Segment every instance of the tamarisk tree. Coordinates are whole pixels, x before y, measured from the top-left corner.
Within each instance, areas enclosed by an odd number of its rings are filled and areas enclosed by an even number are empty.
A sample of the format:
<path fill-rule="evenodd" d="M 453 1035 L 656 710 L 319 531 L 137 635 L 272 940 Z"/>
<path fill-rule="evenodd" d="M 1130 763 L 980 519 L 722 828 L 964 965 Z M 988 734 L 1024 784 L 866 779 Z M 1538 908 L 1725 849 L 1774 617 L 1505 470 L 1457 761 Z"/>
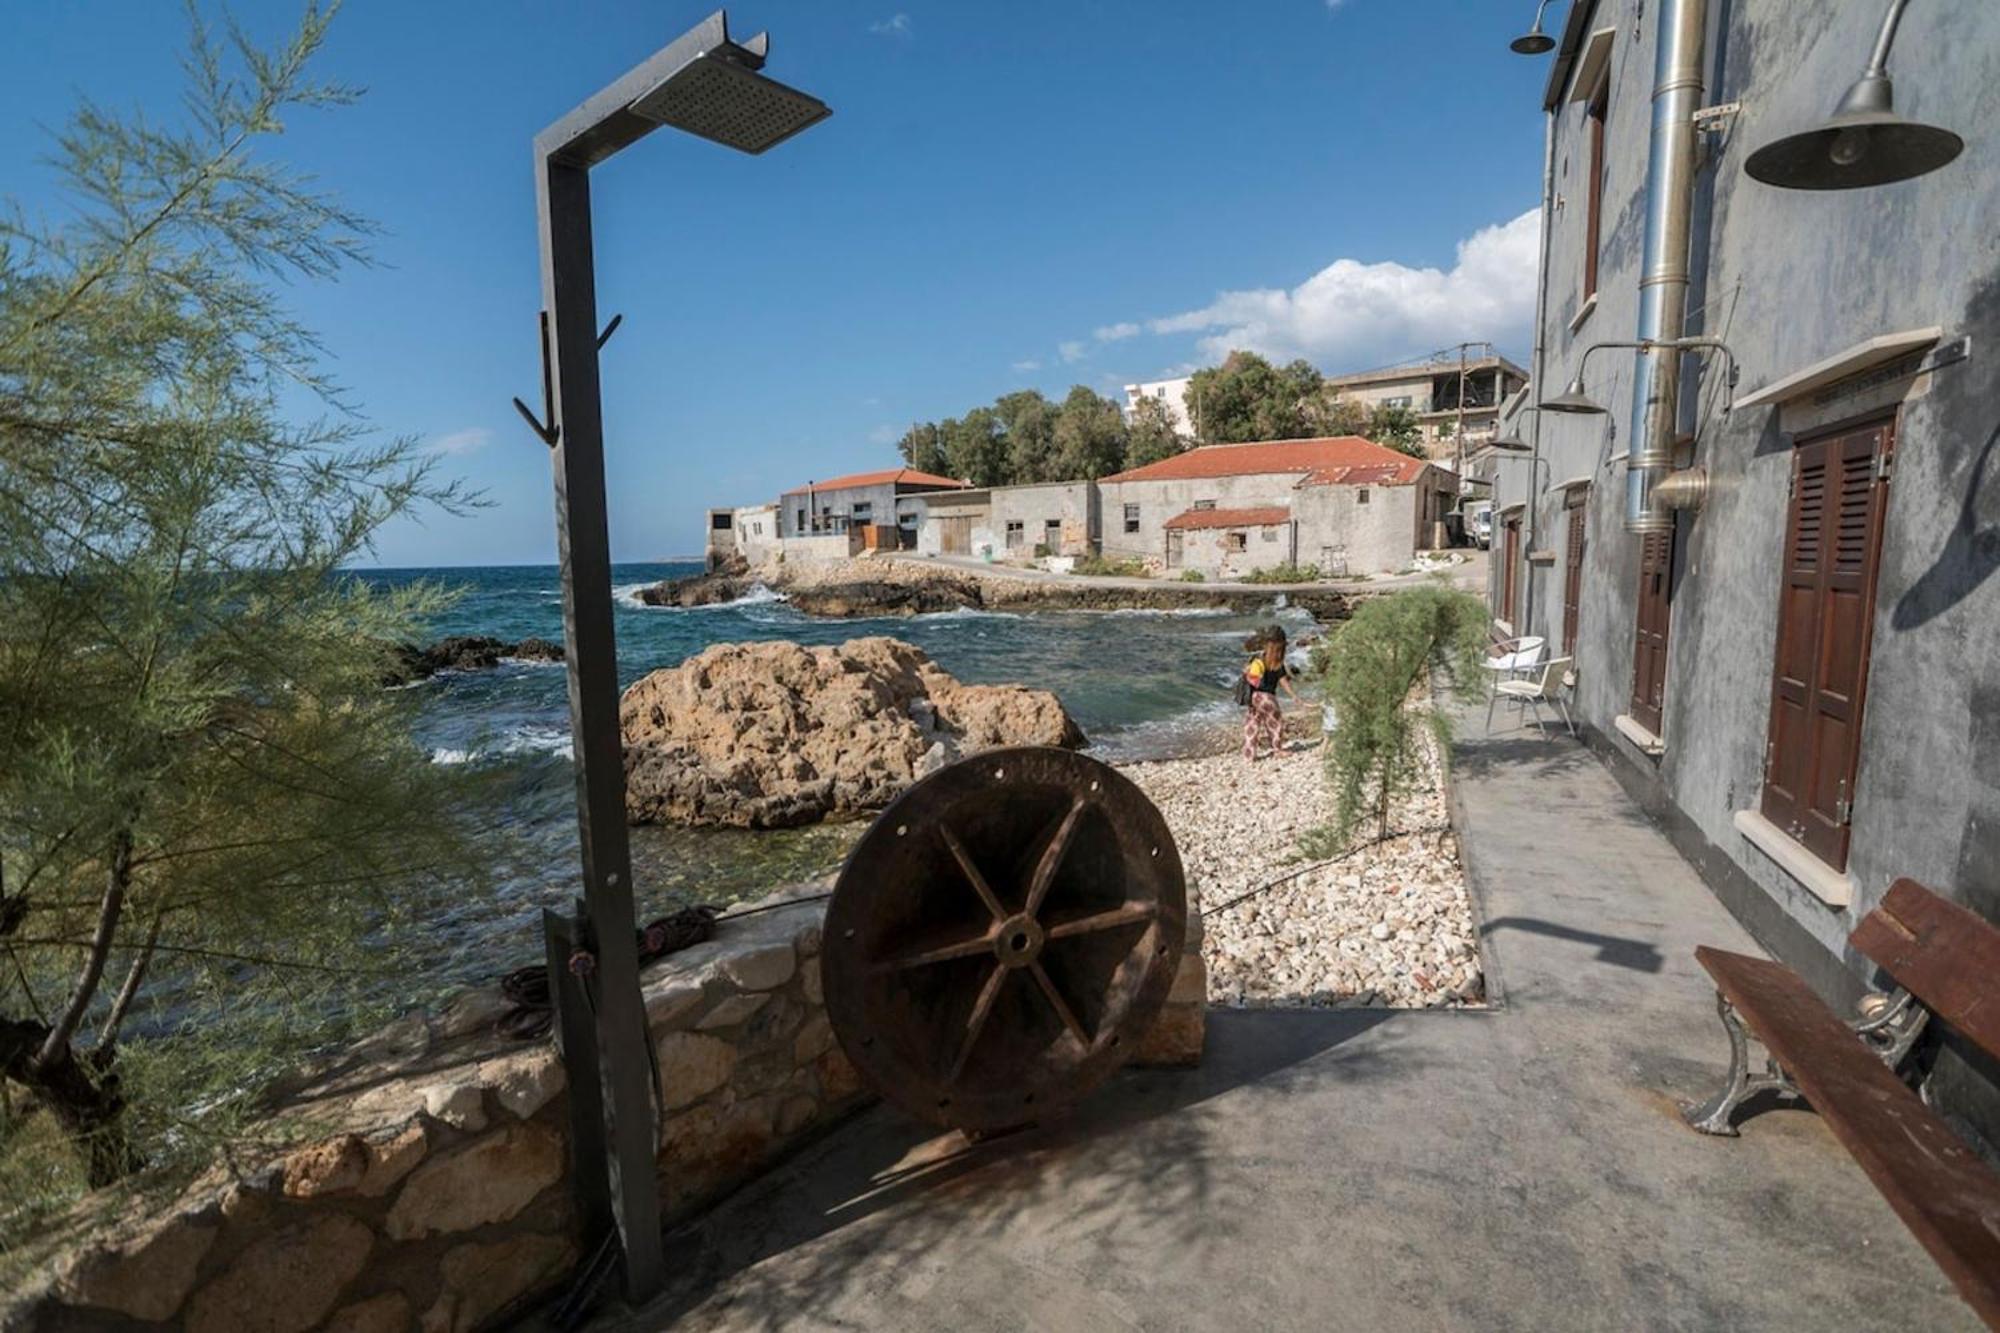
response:
<path fill-rule="evenodd" d="M 238 1021 L 314 994 L 301 980 L 353 967 L 425 900 L 469 871 L 459 797 L 409 738 L 406 697 L 381 689 L 386 643 L 407 639 L 440 602 L 435 588 L 387 594 L 342 574 L 384 522 L 420 506 L 453 510 L 477 501 L 435 478 L 415 441 L 376 442 L 319 368 L 316 341 L 279 303 L 281 283 L 324 279 L 365 258 L 368 225 L 263 153 L 290 115 L 347 102 L 350 91 L 307 77 L 332 14 L 312 8 L 291 40 L 269 50 L 193 21 L 185 118 L 177 127 L 82 106 L 57 138 L 54 164 L 81 208 L 70 220 L 42 225 L 11 204 L 0 221 L 0 1088 L 17 1124 L 24 1104 L 62 1128 L 92 1185 L 118 1179 L 150 1155 L 131 1125 L 130 1051 L 201 1041 L 210 1064 Z M 191 1066 L 149 1096 L 193 1095 Z"/>

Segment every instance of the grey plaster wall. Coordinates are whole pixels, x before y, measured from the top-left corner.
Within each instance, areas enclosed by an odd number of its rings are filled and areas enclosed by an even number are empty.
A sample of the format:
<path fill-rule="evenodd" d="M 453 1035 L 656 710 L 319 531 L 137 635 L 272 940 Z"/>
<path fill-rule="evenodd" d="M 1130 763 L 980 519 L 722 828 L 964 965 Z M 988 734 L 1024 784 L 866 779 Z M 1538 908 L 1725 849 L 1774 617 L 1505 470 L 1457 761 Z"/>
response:
<path fill-rule="evenodd" d="M 1084 555 L 1094 550 L 1098 537 L 1099 497 L 1097 483 L 1088 480 L 991 488 L 991 528 L 1004 549 L 1008 522 L 1019 522 L 1022 526 L 1021 544 L 1011 555 L 1025 558 L 1032 557 L 1036 545 L 1048 543 L 1052 555 Z M 1054 543 L 1048 540 L 1050 522 L 1056 524 Z"/>
<path fill-rule="evenodd" d="M 1421 486 L 1374 486 L 1322 485 L 1301 487 L 1296 493 L 1295 513 L 1299 524 L 1298 559 L 1301 564 L 1318 564 L 1325 575 L 1393 573 L 1410 567 L 1414 561 L 1417 531 L 1417 507 Z"/>
<path fill-rule="evenodd" d="M 1742 395 L 1872 336 L 1931 325 L 1972 340 L 1965 362 L 1827 402 L 1723 411 L 1721 373 L 1693 371 L 1683 381 L 1683 429 L 1696 433 L 1692 455 L 1713 477 L 1713 498 L 1678 527 L 1662 757 L 1646 758 L 1612 728 L 1630 698 L 1638 542 L 1621 530 L 1631 354 L 1606 350 L 1590 359 L 1589 392 L 1611 410 L 1607 417 L 1542 416 L 1543 469 L 1501 464 L 1495 506 L 1529 498 L 1538 534 L 1524 546 L 1560 546 L 1560 499 L 1546 488 L 1571 476 L 1592 477 L 1579 659 L 1579 713 L 1659 794 L 1713 874 L 1774 907 L 1782 923 L 1757 933 L 1802 968 L 1867 974 L 1844 938 L 1897 876 L 1915 876 L 2000 920 L 2000 580 L 2000 469 L 1992 466 L 2000 440 L 2000 5 L 1913 5 L 1896 47 L 1898 111 L 1963 133 L 1967 150 L 1949 167 L 1909 183 L 1848 192 L 1783 192 L 1748 179 L 1742 165 L 1752 148 L 1818 120 L 1860 69 L 1880 18 L 1880 6 L 1795 0 L 1712 0 L 1708 104 L 1742 102 L 1698 174 L 1689 330 L 1723 336 L 1742 358 Z M 1897 458 L 1886 517 L 1850 857 L 1855 902 L 1845 910 L 1824 904 L 1735 831 L 1733 814 L 1757 804 L 1768 720 L 1782 539 L 1793 444 L 1815 428 L 1886 406 L 1899 412 Z M 1634 336 L 1657 4 L 1607 0 L 1591 26 L 1616 28 L 1607 134 L 1606 217 L 1597 307 L 1578 321 L 1586 181 L 1582 104 L 1564 101 L 1555 116 L 1556 207 L 1550 214 L 1544 389 L 1566 383 L 1592 341 Z M 1560 634 L 1560 587 L 1545 579 L 1535 589 L 1531 631 Z M 1981 1101 L 1981 1080 L 1956 1067 L 1966 1107 Z"/>
<path fill-rule="evenodd" d="M 1300 473 L 1274 473 L 1189 480 L 1101 481 L 1098 485 L 1102 516 L 1102 545 L 1105 555 L 1130 556 L 1162 561 L 1165 553 L 1164 523 L 1200 501 L 1213 501 L 1216 508 L 1291 507 Z M 1125 532 L 1124 505 L 1138 505 L 1139 530 L 1135 533 Z"/>

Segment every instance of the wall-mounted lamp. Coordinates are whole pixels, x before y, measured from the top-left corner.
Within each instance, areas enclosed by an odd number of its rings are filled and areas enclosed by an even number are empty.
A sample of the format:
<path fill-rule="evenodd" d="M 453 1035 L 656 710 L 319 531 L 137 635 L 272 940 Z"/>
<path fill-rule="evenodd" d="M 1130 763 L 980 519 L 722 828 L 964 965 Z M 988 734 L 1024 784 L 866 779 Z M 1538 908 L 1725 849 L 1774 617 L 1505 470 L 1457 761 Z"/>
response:
<path fill-rule="evenodd" d="M 1734 353 L 1719 339 L 1705 336 L 1690 336 L 1676 339 L 1669 339 L 1598 342 L 1586 348 L 1580 361 L 1578 371 L 1561 394 L 1538 403 L 1541 410 L 1574 415 L 1605 415 L 1609 410 L 1588 395 L 1586 390 L 1583 371 L 1590 355 L 1601 349 L 1616 348 L 1650 351 L 1666 349 L 1700 352 L 1719 352 L 1728 359 L 1727 387 L 1732 392 L 1723 409 L 1726 414 L 1733 406 L 1733 391 L 1741 376 Z"/>
<path fill-rule="evenodd" d="M 1963 151 L 1963 138 L 1949 130 L 1908 120 L 1894 113 L 1892 85 L 1887 66 L 1896 31 L 1908 0 L 1891 0 L 1864 74 L 1848 90 L 1829 118 L 1817 127 L 1787 136 L 1754 151 L 1745 162 L 1746 173 L 1760 182 L 1785 189 L 1830 190 L 1868 187 L 1910 179 L 1947 165 Z"/>
<path fill-rule="evenodd" d="M 1531 30 L 1510 42 L 1510 50 L 1521 55 L 1539 55 L 1547 53 L 1555 47 L 1556 41 L 1543 31 L 1541 26 L 1543 14 L 1549 0 L 1540 0 Z"/>

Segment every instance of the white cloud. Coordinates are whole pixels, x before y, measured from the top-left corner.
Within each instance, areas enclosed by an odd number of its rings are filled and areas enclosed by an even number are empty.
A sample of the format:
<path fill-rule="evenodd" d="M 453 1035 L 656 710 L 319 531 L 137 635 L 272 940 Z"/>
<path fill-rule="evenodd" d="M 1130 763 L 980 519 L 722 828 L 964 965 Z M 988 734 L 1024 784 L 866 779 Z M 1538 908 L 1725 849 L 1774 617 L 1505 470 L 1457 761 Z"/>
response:
<path fill-rule="evenodd" d="M 911 40 L 914 34 L 911 19 L 907 13 L 899 12 L 888 18 L 872 22 L 869 26 L 869 31 L 874 34 L 901 40 Z"/>
<path fill-rule="evenodd" d="M 427 446 L 430 452 L 443 455 L 460 455 L 472 453 L 482 448 L 491 441 L 492 431 L 484 427 L 470 427 L 445 434 L 429 441 Z"/>
<path fill-rule="evenodd" d="M 1040 370 L 1043 365 L 1041 360 L 1034 358 L 1028 358 L 1011 363 L 1011 369 L 1017 373 L 1028 373 Z"/>
<path fill-rule="evenodd" d="M 1095 329 L 1093 336 L 1100 341 L 1119 341 L 1135 336 L 1143 331 L 1141 325 L 1135 322 L 1123 321 Z"/>
<path fill-rule="evenodd" d="M 1071 364 L 1084 358 L 1089 353 L 1086 346 L 1082 341 L 1073 340 L 1061 342 L 1058 346 L 1058 352 L 1062 361 L 1066 364 Z"/>
<path fill-rule="evenodd" d="M 1533 321 L 1540 225 L 1538 209 L 1481 230 L 1459 243 L 1452 269 L 1413 268 L 1398 262 L 1339 259 L 1291 289 L 1252 289 L 1223 292 L 1205 307 L 1146 322 L 1146 331 L 1158 335 L 1201 333 L 1197 346 L 1211 365 L 1235 349 L 1251 350 L 1279 361 L 1301 356 L 1333 371 L 1388 363 L 1470 337 L 1518 347 L 1527 341 Z"/>
<path fill-rule="evenodd" d="M 872 429 L 867 437 L 871 443 L 879 445 L 893 444 L 901 438 L 902 432 L 892 425 L 881 425 Z"/>

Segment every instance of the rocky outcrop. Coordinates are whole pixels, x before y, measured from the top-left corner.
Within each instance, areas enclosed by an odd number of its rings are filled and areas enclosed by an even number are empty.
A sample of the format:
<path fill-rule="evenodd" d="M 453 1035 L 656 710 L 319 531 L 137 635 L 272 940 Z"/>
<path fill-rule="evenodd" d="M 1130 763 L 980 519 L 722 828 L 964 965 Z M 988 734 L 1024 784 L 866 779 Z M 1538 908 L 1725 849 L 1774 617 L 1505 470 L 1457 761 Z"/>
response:
<path fill-rule="evenodd" d="M 783 827 L 880 809 L 917 779 L 964 754 L 1003 745 L 1032 744 L 1080 747 L 1085 737 L 1052 693 L 1015 686 L 963 684 L 938 668 L 918 649 L 891 638 L 866 638 L 835 647 L 808 647 L 786 642 L 716 645 L 675 668 L 653 672 L 627 690 L 621 705 L 629 818 L 638 823 L 672 823 L 760 828 Z"/>
<path fill-rule="evenodd" d="M 442 672 L 491 669 L 505 660 L 540 662 L 561 662 L 566 655 L 563 646 L 535 636 L 512 643 L 488 636 L 450 636 L 422 648 L 411 643 L 394 646 L 391 663 L 384 671 L 383 684 L 391 686 L 411 684 Z"/>
<path fill-rule="evenodd" d="M 689 608 L 737 601 L 750 594 L 761 581 L 740 573 L 712 572 L 667 581 L 642 588 L 636 594 L 639 600 L 649 606 Z"/>

